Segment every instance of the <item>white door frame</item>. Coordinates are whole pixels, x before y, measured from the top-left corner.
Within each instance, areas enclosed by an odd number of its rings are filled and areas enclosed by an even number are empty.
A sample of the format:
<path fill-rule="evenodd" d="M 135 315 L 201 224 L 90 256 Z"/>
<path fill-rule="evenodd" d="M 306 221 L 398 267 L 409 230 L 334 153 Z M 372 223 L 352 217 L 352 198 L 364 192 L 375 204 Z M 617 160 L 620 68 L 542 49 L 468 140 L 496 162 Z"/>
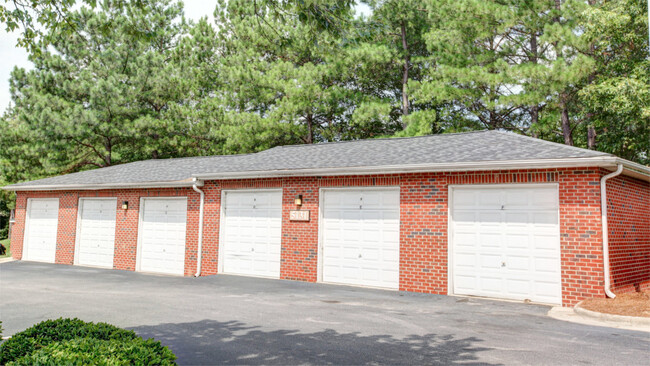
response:
<path fill-rule="evenodd" d="M 82 212 L 83 208 L 82 201 L 89 200 L 116 200 L 116 212 L 115 223 L 117 220 L 117 197 L 79 197 L 78 202 L 77 211 L 77 219 L 75 235 L 74 260 L 74 265 L 80 265 L 79 262 L 80 236 L 82 228 L 81 224 Z M 107 268 L 109 267 L 94 266 L 84 265 L 82 266 L 101 268 Z M 113 247 L 113 251 L 115 251 L 115 238 L 114 240 Z M 113 268 L 113 264 L 112 266 L 109 268 Z M 117 231 L 117 224 L 116 229 Z"/>
<path fill-rule="evenodd" d="M 187 206 L 188 196 L 140 196 L 138 219 L 136 257 L 136 264 L 135 271 L 141 272 L 142 248 L 142 226 L 144 211 L 144 202 L 149 199 L 182 200 L 186 200 L 186 214 L 185 221 L 186 229 L 185 248 L 186 250 L 187 242 Z M 183 259 L 184 265 L 187 260 L 187 256 L 186 251 L 183 255 Z M 156 272 L 156 274 L 165 274 Z"/>
<path fill-rule="evenodd" d="M 391 186 L 366 186 L 344 187 L 323 187 L 319 188 L 318 222 L 318 237 L 317 260 L 317 282 L 323 282 L 323 269 L 324 265 L 323 248 L 324 243 L 323 234 L 324 195 L 325 192 L 330 191 L 357 191 L 380 190 L 393 190 L 397 191 L 399 197 L 398 206 L 398 212 L 399 228 L 400 232 L 398 242 L 398 267 L 401 258 L 400 254 L 402 241 L 401 232 L 401 186 L 389 185 Z M 373 286 L 349 285 L 347 286 L 369 287 Z M 399 267 L 398 269 L 398 274 L 401 270 Z M 383 287 L 381 289 L 391 290 Z"/>
<path fill-rule="evenodd" d="M 448 240 L 447 244 L 448 258 L 448 271 L 447 275 L 448 285 L 448 295 L 455 295 L 454 291 L 453 282 L 453 219 L 452 215 L 453 203 L 453 194 L 454 190 L 471 189 L 482 188 L 489 189 L 518 188 L 540 188 L 551 187 L 555 188 L 558 210 L 557 214 L 558 220 L 558 248 L 560 261 L 559 266 L 559 272 L 561 275 L 561 234 L 559 184 L 558 182 L 552 182 L 548 183 L 523 183 L 483 184 L 452 184 L 448 185 L 448 217 L 447 234 Z M 562 276 L 560 279 L 560 291 L 559 298 L 562 299 Z M 461 297 L 466 295 L 457 295 Z"/>
<path fill-rule="evenodd" d="M 29 249 L 29 236 L 28 238 L 29 230 L 31 205 L 33 200 L 45 201 L 43 200 L 56 201 L 57 203 L 57 227 L 56 234 L 58 238 L 58 227 L 59 225 L 58 210 L 60 207 L 60 201 L 58 197 L 52 198 L 28 198 L 27 201 L 26 208 L 25 225 L 23 237 L 23 244 L 21 260 L 30 260 L 28 255 Z M 56 263 L 56 242 L 55 244 L 55 257 L 53 261 L 48 263 Z"/>
<path fill-rule="evenodd" d="M 280 192 L 281 196 L 281 213 L 283 210 L 284 191 L 282 187 L 278 188 L 263 188 L 257 189 L 253 188 L 237 189 L 221 189 L 221 201 L 219 213 L 219 227 L 218 260 L 217 272 L 224 275 L 224 252 L 225 244 L 224 240 L 225 236 L 225 227 L 226 217 L 225 213 L 226 205 L 226 194 L 229 192 L 249 192 L 253 193 L 258 192 Z M 280 266 L 282 262 L 282 256 L 280 259 Z M 281 231 L 283 224 L 281 221 Z M 261 277 L 259 276 L 250 276 L 253 277 Z M 269 278 L 268 276 L 263 278 Z M 271 277 L 276 279 L 275 277 Z"/>

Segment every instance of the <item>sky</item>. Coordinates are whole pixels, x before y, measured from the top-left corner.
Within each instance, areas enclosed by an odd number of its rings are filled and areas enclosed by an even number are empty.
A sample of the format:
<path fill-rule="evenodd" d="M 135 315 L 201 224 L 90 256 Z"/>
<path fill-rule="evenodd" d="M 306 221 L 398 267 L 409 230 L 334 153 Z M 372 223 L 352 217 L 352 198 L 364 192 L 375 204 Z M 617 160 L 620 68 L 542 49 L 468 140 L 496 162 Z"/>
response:
<path fill-rule="evenodd" d="M 15 66 L 27 69 L 32 69 L 32 64 L 28 59 L 28 55 L 24 48 L 16 47 L 17 40 L 19 36 L 19 30 L 11 33 L 6 32 L 3 25 L 0 25 L 0 114 L 2 114 L 10 104 L 11 98 L 9 87 L 9 81 L 10 75 Z M 214 5 L 210 6 L 206 5 L 209 1 L 201 0 L 185 0 L 185 16 L 189 19 L 197 20 L 207 15 L 209 22 L 213 22 L 213 12 L 216 5 L 216 1 L 210 1 Z M 356 5 L 356 12 L 368 15 L 370 11 L 367 5 L 363 4 Z"/>

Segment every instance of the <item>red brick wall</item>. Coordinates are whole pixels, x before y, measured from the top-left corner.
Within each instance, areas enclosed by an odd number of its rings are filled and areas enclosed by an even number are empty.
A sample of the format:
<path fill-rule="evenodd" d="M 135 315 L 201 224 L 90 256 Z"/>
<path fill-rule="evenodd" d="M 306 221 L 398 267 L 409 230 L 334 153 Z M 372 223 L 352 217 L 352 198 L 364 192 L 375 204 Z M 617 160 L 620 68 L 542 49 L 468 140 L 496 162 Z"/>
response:
<path fill-rule="evenodd" d="M 560 188 L 560 210 L 563 301 L 565 305 L 573 305 L 583 298 L 603 295 L 599 183 L 601 172 L 595 169 L 555 169 L 551 170 L 443 173 L 331 177 L 304 177 L 208 181 L 202 189 L 206 195 L 205 207 L 202 273 L 206 275 L 218 273 L 219 223 L 222 189 L 283 188 L 283 212 L 281 278 L 316 282 L 318 266 L 318 214 L 319 188 L 357 186 L 400 186 L 401 209 L 400 244 L 400 290 L 418 292 L 446 294 L 448 286 L 447 247 L 448 184 L 483 184 L 557 182 Z M 78 196 L 113 196 L 118 198 L 118 206 L 125 200 L 129 201 L 129 210 L 125 211 L 118 207 L 116 235 L 115 269 L 135 269 L 139 200 L 140 196 L 188 196 L 188 218 L 185 275 L 193 274 L 196 267 L 199 195 L 188 188 L 175 189 L 119 190 L 73 192 L 19 192 L 17 200 L 16 221 L 12 243 L 12 253 L 17 258 L 21 258 L 26 197 L 62 197 L 58 240 L 57 263 L 72 263 L 74 254 L 74 241 Z M 304 203 L 302 209 L 311 211 L 311 220 L 307 222 L 288 221 L 289 211 L 296 208 L 293 201 L 296 194 L 302 194 Z"/>
<path fill-rule="evenodd" d="M 117 197 L 117 210 L 115 244 L 114 269 L 135 270 L 140 199 L 142 197 L 188 196 L 188 215 L 186 241 L 185 275 L 192 275 L 196 268 L 198 224 L 199 195 L 190 188 L 178 188 L 176 189 L 144 189 L 85 191 L 54 191 L 32 192 L 17 192 L 16 219 L 11 240 L 12 258 L 22 259 L 22 254 L 27 198 L 59 198 L 59 221 L 57 231 L 57 240 L 56 263 L 67 264 L 73 264 L 77 222 L 78 203 L 80 197 Z M 128 209 L 124 211 L 121 207 L 122 201 L 128 201 Z"/>
<path fill-rule="evenodd" d="M 612 289 L 615 293 L 639 290 L 650 290 L 650 183 L 625 176 L 618 176 L 607 181 L 607 213 L 609 237 L 610 259 Z M 606 174 L 611 172 L 602 172 Z"/>

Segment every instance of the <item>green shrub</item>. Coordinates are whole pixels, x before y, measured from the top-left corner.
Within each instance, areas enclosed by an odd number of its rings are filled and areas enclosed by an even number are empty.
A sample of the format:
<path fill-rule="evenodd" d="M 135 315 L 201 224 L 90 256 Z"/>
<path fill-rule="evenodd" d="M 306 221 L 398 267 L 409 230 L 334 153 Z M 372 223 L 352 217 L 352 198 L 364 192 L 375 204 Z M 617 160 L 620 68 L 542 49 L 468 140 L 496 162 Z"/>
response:
<path fill-rule="evenodd" d="M 0 346 L 0 365 L 29 356 L 34 353 L 34 357 L 45 357 L 48 351 L 55 352 L 52 357 L 58 354 L 56 350 L 62 347 L 74 348 L 78 354 L 83 349 L 90 350 L 90 343 L 80 344 L 81 340 L 88 339 L 102 341 L 107 341 L 115 347 L 121 342 L 125 345 L 136 344 L 143 340 L 130 330 L 125 330 L 106 323 L 98 323 L 86 322 L 76 319 L 61 319 L 44 321 L 14 335 Z M 166 347 L 161 346 L 159 342 L 151 340 L 146 343 L 151 350 L 156 349 L 151 344 L 156 344 L 159 349 L 163 349 L 173 355 Z M 60 362 L 46 361 L 51 364 Z M 35 363 L 34 359 L 27 363 Z M 67 342 L 74 340 L 78 343 Z M 86 357 L 93 357 L 92 353 Z M 143 357 L 148 357 L 144 352 Z M 63 357 L 61 354 L 55 357 Z M 111 348 L 107 344 L 105 347 Z"/>
<path fill-rule="evenodd" d="M 157 340 L 144 340 L 140 338 L 126 342 L 115 340 L 101 340 L 89 338 L 80 338 L 61 342 L 53 343 L 28 355 L 19 358 L 7 366 L 48 365 L 175 365 L 175 356 L 168 348 L 161 345 Z"/>

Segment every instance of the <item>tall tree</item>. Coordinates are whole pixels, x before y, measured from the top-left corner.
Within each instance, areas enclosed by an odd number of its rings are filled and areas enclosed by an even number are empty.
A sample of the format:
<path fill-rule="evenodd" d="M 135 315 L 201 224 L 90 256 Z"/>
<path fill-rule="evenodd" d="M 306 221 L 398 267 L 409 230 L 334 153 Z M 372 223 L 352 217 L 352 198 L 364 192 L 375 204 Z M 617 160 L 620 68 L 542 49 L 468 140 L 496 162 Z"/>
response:
<path fill-rule="evenodd" d="M 576 143 L 576 132 L 580 133 L 577 139 L 581 146 L 596 147 L 596 130 L 593 113 L 588 112 L 580 96 L 583 89 L 597 81 L 604 61 L 596 44 L 596 39 L 587 33 L 590 23 L 586 14 L 614 4 L 622 4 L 622 0 L 604 1 L 554 0 L 507 1 L 495 0 L 430 0 L 428 6 L 432 28 L 427 37 L 434 66 L 430 70 L 429 79 L 417 85 L 416 96 L 422 99 L 444 100 L 454 104 L 456 108 L 477 121 L 485 128 L 513 130 L 539 137 L 561 141 L 571 146 Z M 633 32 L 638 32 L 638 25 Z"/>
<path fill-rule="evenodd" d="M 646 164 L 650 164 L 650 57 L 650 51 L 647 40 L 648 20 L 647 2 L 634 0 L 604 1 L 598 6 L 588 8 L 580 14 L 579 22 L 583 25 L 584 36 L 589 46 L 588 51 L 595 63 L 590 82 L 578 91 L 578 100 L 586 122 L 580 126 L 583 137 L 587 132 L 588 146 Z"/>
<path fill-rule="evenodd" d="M 293 6 L 285 7 L 282 17 L 276 16 L 275 9 L 260 6 L 260 3 L 241 0 L 233 0 L 226 2 L 222 1 L 216 12 L 220 38 L 226 51 L 222 61 L 222 78 L 227 86 L 218 97 L 227 107 L 226 118 L 233 126 L 230 130 L 230 139 L 234 141 L 257 140 L 255 150 L 285 143 L 312 143 L 318 141 L 337 139 L 347 132 L 347 124 L 356 99 L 355 93 L 346 83 L 348 72 L 343 66 L 340 37 L 326 30 L 314 32 L 310 25 L 301 22 L 299 7 Z M 349 20 L 352 15 L 349 8 L 337 14 Z"/>
<path fill-rule="evenodd" d="M 76 32 L 70 33 L 50 29 L 51 47 L 34 54 L 30 58 L 35 67 L 30 72 L 18 68 L 13 71 L 10 83 L 15 107 L 12 114 L 3 120 L 3 130 L 11 124 L 14 131 L 23 131 L 19 139 L 13 140 L 12 149 L 21 151 L 6 158 L 11 162 L 13 156 L 39 156 L 38 164 L 48 172 L 52 165 L 59 171 L 75 171 L 89 166 L 102 167 L 145 158 L 167 157 L 188 154 L 179 149 L 179 140 L 188 133 L 188 126 L 168 117 L 170 105 L 182 101 L 185 92 L 178 87 L 183 76 L 173 59 L 173 52 L 180 37 L 185 32 L 186 24 L 182 19 L 182 4 L 164 1 L 140 1 L 136 7 L 123 2 L 105 2 L 95 11 L 85 7 L 69 15 L 77 26 Z M 2 138 L 13 138 L 11 134 Z"/>
<path fill-rule="evenodd" d="M 352 49 L 357 66 L 355 81 L 366 95 L 371 98 L 368 103 L 361 104 L 354 117 L 358 120 L 368 119 L 383 108 L 384 112 L 392 121 L 388 126 L 395 131 L 400 131 L 411 125 L 408 132 L 413 134 L 428 133 L 432 132 L 436 117 L 434 106 L 428 103 L 419 103 L 410 96 L 409 83 L 421 81 L 429 66 L 425 60 L 429 54 L 424 37 L 430 28 L 425 2 L 421 0 L 380 0 L 368 2 L 372 10 L 372 15 L 357 25 L 365 30 L 358 39 L 358 45 Z"/>

